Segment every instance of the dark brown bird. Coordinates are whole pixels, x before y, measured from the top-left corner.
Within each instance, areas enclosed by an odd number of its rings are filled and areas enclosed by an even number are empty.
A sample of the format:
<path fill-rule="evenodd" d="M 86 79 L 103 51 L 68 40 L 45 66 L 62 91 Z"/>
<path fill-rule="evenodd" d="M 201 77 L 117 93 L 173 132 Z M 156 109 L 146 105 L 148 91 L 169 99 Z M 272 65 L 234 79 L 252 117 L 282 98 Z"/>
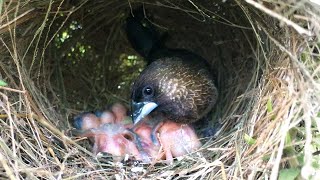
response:
<path fill-rule="evenodd" d="M 149 64 L 135 81 L 132 88 L 132 102 L 133 120 L 136 125 L 139 122 L 145 117 L 150 114 L 153 120 L 160 122 L 164 119 L 180 123 L 192 123 L 204 117 L 212 108 L 216 102 L 218 94 L 217 89 L 214 82 L 214 78 L 209 68 L 209 64 L 200 56 L 184 49 L 173 49 L 167 48 L 160 42 L 161 38 L 155 37 L 155 29 L 150 30 L 150 28 L 154 28 L 151 23 L 144 25 L 141 22 L 148 23 L 140 12 L 140 16 L 130 16 L 127 21 L 127 32 L 128 38 L 134 48 L 147 60 Z M 149 46 L 152 41 L 154 46 Z M 155 128 L 158 126 L 155 123 Z M 153 137 L 154 141 L 157 138 Z M 133 38 L 135 34 L 137 37 Z M 152 131 L 156 132 L 157 130 Z"/>
<path fill-rule="evenodd" d="M 179 57 L 167 57 L 156 60 L 152 63 L 143 71 L 135 82 L 132 89 L 133 111 L 134 124 L 138 122 L 147 115 L 152 112 L 152 115 L 160 115 L 170 120 L 180 123 L 191 123 L 197 121 L 209 112 L 215 103 L 217 98 L 217 90 L 215 86 L 211 75 L 208 69 L 200 62 L 196 61 L 196 59 L 191 59 Z"/>

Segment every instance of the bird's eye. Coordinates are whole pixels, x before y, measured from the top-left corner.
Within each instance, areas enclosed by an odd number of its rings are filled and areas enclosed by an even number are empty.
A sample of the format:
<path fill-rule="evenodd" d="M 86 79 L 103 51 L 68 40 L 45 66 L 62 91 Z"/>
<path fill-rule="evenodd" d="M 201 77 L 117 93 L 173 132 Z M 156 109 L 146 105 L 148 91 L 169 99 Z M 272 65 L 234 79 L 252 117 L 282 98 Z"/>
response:
<path fill-rule="evenodd" d="M 147 86 L 143 88 L 143 95 L 146 96 L 152 96 L 154 92 L 153 91 L 152 87 L 148 86 Z"/>

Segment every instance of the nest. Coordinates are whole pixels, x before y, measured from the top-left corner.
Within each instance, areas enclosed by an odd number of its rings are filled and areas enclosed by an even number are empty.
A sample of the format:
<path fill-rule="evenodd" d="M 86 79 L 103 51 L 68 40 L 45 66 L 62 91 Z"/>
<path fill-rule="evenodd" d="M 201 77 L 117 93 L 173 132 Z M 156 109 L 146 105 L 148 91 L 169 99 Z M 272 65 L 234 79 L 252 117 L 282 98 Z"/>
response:
<path fill-rule="evenodd" d="M 117 1 L 5 1 L 0 4 L 0 32 L 1 36 L 0 61 L 0 178 L 57 179 L 111 178 L 124 179 L 142 178 L 149 179 L 178 179 L 182 178 L 199 179 L 256 179 L 307 178 L 316 179 L 320 177 L 319 166 L 319 121 L 320 103 L 319 65 L 320 5 L 318 1 L 265 1 L 261 0 L 231 1 L 149 1 L 145 2 Z M 77 138 L 72 133 L 71 121 L 74 115 L 82 111 L 97 109 L 114 102 L 129 103 L 130 87 L 132 81 L 143 69 L 144 63 L 127 41 L 123 26 L 128 13 L 134 8 L 142 5 L 151 14 L 150 21 L 163 32 L 168 32 L 167 46 L 188 49 L 199 54 L 209 61 L 216 74 L 220 95 L 212 117 L 213 122 L 221 122 L 223 126 L 215 139 L 208 139 L 199 151 L 179 159 L 171 166 L 161 165 L 127 165 L 111 163 L 110 159 L 96 157 L 85 147 L 85 141 Z"/>

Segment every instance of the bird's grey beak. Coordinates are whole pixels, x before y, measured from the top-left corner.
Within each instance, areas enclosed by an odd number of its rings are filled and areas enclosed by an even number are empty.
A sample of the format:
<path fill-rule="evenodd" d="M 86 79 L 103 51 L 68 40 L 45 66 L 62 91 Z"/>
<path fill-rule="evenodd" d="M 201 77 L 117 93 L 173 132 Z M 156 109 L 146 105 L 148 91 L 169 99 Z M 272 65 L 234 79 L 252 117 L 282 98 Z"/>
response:
<path fill-rule="evenodd" d="M 133 101 L 132 104 L 132 115 L 133 123 L 136 124 L 140 121 L 156 108 L 158 105 L 156 103 L 152 102 L 138 102 L 138 103 Z"/>

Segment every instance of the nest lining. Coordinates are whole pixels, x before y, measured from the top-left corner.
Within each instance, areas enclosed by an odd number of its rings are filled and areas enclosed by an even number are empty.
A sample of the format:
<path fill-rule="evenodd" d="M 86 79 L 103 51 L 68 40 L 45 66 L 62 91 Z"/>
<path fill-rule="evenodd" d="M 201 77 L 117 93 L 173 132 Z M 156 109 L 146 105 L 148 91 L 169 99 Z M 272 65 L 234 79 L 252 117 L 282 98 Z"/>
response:
<path fill-rule="evenodd" d="M 216 71 L 220 96 L 212 119 L 224 124 L 216 139 L 208 141 L 200 151 L 202 155 L 193 154 L 169 167 L 159 165 L 142 167 L 142 171 L 134 172 L 134 166 L 119 167 L 102 158 L 95 159 L 83 147 L 85 142 L 79 141 L 81 146 L 75 143 L 69 120 L 80 111 L 96 109 L 113 102 L 121 102 L 128 103 L 131 82 L 144 67 L 143 61 L 131 48 L 126 39 L 123 27 L 124 20 L 131 8 L 141 5 L 141 3 L 113 2 L 57 2 L 34 1 L 24 4 L 19 2 L 3 3 L 1 17 L 4 24 L 0 29 L 2 45 L 0 67 L 0 77 L 9 85 L 1 87 L 1 110 L 0 123 L 2 127 L 0 153 L 0 170 L 3 177 L 37 178 L 41 177 L 54 178 L 72 178 L 116 176 L 122 178 L 153 177 L 200 178 L 227 179 L 233 177 L 257 179 L 267 176 L 277 177 L 279 170 L 298 169 L 301 176 L 312 175 L 316 176 L 317 170 L 311 164 L 318 159 L 311 154 L 315 151 L 314 140 L 318 127 L 316 121 L 319 110 L 318 80 L 319 48 L 316 42 L 319 32 L 319 24 L 313 20 L 319 18 L 319 12 L 313 7 L 311 2 L 299 3 L 263 2 L 258 4 L 249 0 L 245 2 L 209 2 L 205 3 L 189 1 L 189 4 L 173 2 L 144 2 L 145 7 L 151 15 L 150 19 L 162 32 L 168 32 L 167 46 L 188 49 L 206 58 Z M 314 36 L 307 36 L 285 20 L 290 20 Z M 280 24 L 275 15 L 281 15 Z M 304 158 L 303 163 L 299 162 L 300 157 Z M 303 18 L 308 18 L 309 26 Z"/>

